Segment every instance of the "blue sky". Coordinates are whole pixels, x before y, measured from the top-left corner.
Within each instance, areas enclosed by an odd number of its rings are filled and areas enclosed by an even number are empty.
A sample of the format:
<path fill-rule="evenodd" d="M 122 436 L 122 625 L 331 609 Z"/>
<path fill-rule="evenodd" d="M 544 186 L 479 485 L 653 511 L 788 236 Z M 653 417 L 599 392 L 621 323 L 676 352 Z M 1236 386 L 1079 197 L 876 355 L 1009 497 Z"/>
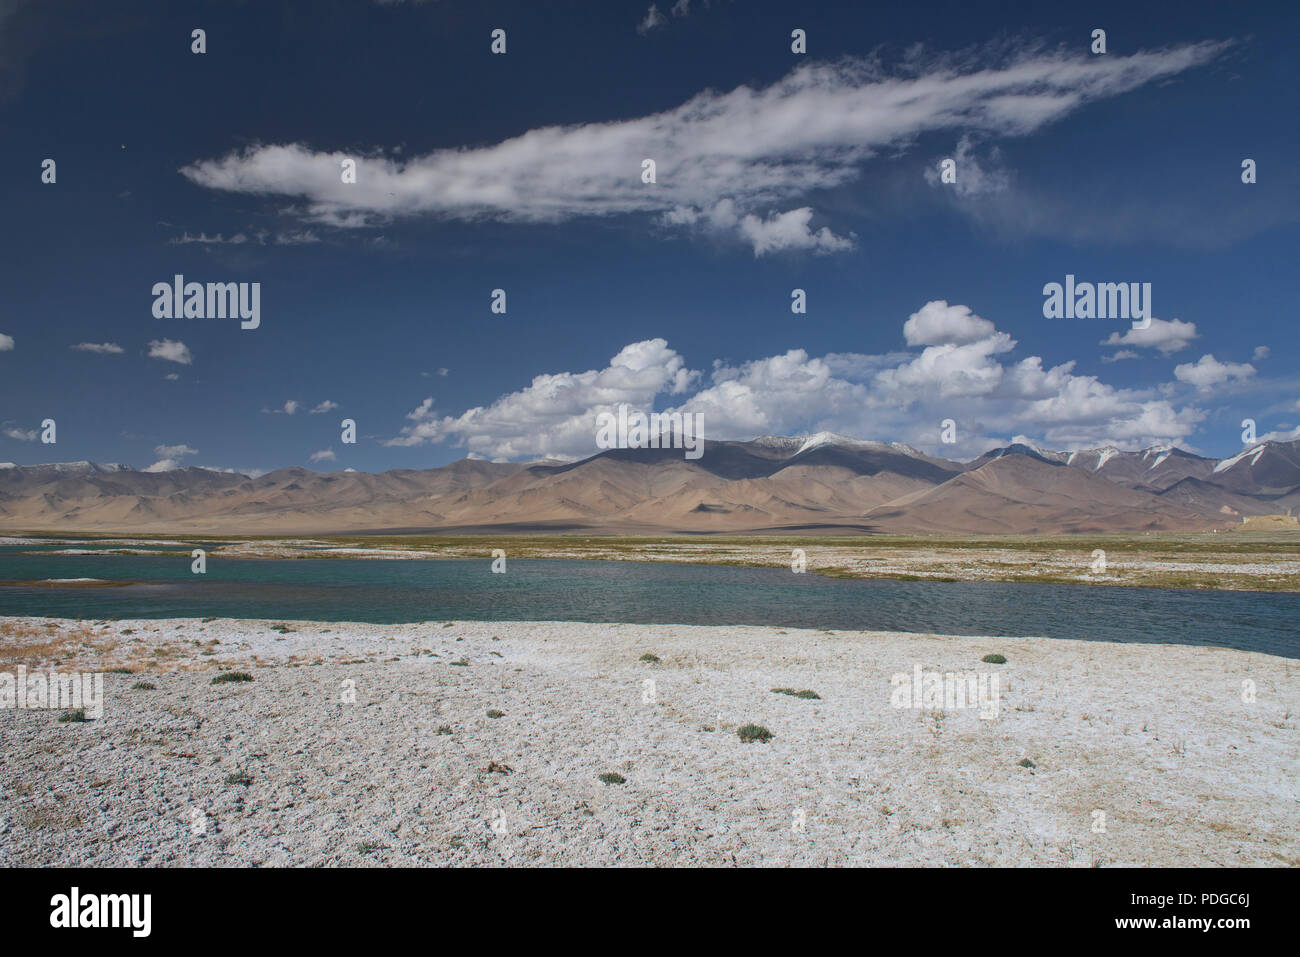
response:
<path fill-rule="evenodd" d="M 1298 14 L 1294 4 L 1114 4 L 799 4 L 736 0 L 641 2 L 377 2 L 118 4 L 0 2 L 0 150 L 6 249 L 0 264 L 0 462 L 99 461 L 260 471 L 296 464 L 370 471 L 437 466 L 471 454 L 491 458 L 579 457 L 595 450 L 595 414 L 619 404 L 702 413 L 709 439 L 831 430 L 965 459 L 1017 437 L 1051 448 L 1172 443 L 1220 457 L 1241 449 L 1241 419 L 1254 418 L 1259 436 L 1291 437 L 1300 421 L 1295 276 L 1300 243 Z M 1137 336 L 1124 319 L 1044 319 L 1043 287 L 1070 274 L 1080 281 L 1151 283 L 1153 328 Z M 180 272 L 188 281 L 261 283 L 261 327 L 247 331 L 230 319 L 155 319 L 151 288 Z M 56 447 L 37 439 L 44 418 L 57 421 Z M 340 443 L 342 418 L 357 420 L 357 444 Z M 939 442 L 944 418 L 957 421 L 957 444 Z M 506 315 L 490 312 L 492 289 L 506 290 Z M 791 314 L 794 288 L 807 291 L 808 313 Z M 357 160 L 357 182 L 341 182 L 341 159 Z M 944 158 L 956 160 L 955 185 L 936 176 Z M 1241 183 L 1242 159 L 1256 160 L 1258 182 Z M 506 30 L 506 55 L 489 51 L 494 28 Z M 806 30 L 808 54 L 791 52 L 793 29 Z M 205 29 L 207 53 L 191 53 L 192 29 Z M 1106 54 L 1090 52 L 1094 28 L 1106 30 Z M 656 183 L 642 183 L 642 159 L 656 159 Z M 56 160 L 56 183 L 41 182 L 43 159 Z"/>

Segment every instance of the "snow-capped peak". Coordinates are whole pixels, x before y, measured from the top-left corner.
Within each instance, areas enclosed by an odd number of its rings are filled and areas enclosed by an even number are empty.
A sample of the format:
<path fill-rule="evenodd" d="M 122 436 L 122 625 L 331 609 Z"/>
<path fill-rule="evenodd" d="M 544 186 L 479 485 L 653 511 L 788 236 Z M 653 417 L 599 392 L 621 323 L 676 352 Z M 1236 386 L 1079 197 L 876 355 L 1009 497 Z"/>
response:
<path fill-rule="evenodd" d="M 1216 473 L 1222 472 L 1234 466 L 1250 455 L 1250 460 L 1249 464 L 1253 466 L 1266 448 L 1266 444 L 1259 444 L 1259 445 L 1248 448 L 1230 458 L 1223 460 L 1216 465 L 1213 472 Z"/>
<path fill-rule="evenodd" d="M 799 448 L 794 454 L 798 455 L 815 448 L 827 445 L 854 448 L 888 449 L 903 450 L 909 448 L 897 443 L 891 444 L 875 441 L 856 439 L 832 432 L 824 431 L 807 437 Z M 912 454 L 916 454 L 914 450 L 910 450 Z"/>

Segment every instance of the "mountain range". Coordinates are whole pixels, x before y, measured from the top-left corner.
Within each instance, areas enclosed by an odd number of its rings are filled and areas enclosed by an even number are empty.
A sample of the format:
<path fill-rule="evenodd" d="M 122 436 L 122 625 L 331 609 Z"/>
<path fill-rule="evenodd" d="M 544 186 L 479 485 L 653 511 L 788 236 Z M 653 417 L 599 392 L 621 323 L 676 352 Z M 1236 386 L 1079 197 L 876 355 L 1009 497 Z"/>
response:
<path fill-rule="evenodd" d="M 1300 509 L 1300 441 L 1260 443 L 1221 461 L 1166 445 L 1128 452 L 1112 448 L 1059 452 L 1014 443 L 964 463 L 927 456 L 908 446 L 821 433 L 797 437 L 763 437 L 745 442 L 708 442 L 703 457 L 686 461 L 680 449 L 613 449 L 576 462 L 504 463 L 467 459 L 433 469 L 322 473 L 294 466 L 255 477 L 195 467 L 156 472 L 89 462 L 20 466 L 0 462 L 0 529 L 13 532 L 164 534 L 323 534 L 349 532 L 522 532 L 846 534 L 1046 534 L 1206 530 L 1229 527 L 1252 515 L 1293 514 Z"/>

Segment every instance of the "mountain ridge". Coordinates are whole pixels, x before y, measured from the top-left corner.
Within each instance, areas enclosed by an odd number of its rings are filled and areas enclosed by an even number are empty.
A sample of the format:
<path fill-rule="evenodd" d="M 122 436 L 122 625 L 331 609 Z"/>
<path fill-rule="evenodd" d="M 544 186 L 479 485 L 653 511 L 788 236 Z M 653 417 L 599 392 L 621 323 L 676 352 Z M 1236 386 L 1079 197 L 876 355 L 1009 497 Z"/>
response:
<path fill-rule="evenodd" d="M 1239 524 L 1249 515 L 1279 514 L 1300 508 L 1300 441 L 1258 443 L 1219 461 L 1166 444 L 1132 451 L 1112 448 L 1054 451 L 1014 442 L 965 462 L 932 457 L 908 446 L 822 432 L 804 436 L 761 436 L 753 440 L 708 442 L 702 459 L 688 460 L 676 449 L 609 449 L 575 462 L 493 462 L 472 457 L 435 468 L 321 472 L 293 465 L 255 476 L 198 467 L 156 472 L 90 461 L 0 467 L 0 531 L 252 534 L 320 534 L 358 530 L 565 529 L 617 533 L 716 533 L 819 529 L 908 534 L 1034 534 L 1208 530 Z"/>

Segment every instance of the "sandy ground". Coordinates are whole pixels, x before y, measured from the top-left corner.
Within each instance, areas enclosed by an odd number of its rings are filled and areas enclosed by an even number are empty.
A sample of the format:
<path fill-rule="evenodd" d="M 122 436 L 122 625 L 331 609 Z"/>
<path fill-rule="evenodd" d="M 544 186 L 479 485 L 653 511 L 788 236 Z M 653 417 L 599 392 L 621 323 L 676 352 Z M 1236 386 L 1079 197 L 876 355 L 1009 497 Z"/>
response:
<path fill-rule="evenodd" d="M 1223 649 L 1016 638 L 967 638 L 742 627 L 440 622 L 395 626 L 193 619 L 88 623 L 34 618 L 0 618 L 0 673 L 54 667 L 62 673 L 130 666 L 136 674 L 106 674 L 103 717 L 83 723 L 59 723 L 60 710 L 0 709 L 0 865 L 293 865 L 376 864 L 527 865 L 1300 865 L 1300 665 L 1280 658 Z M 891 675 L 926 670 L 1000 675 L 999 715 L 984 721 L 975 709 L 893 707 Z M 751 722 L 771 730 L 770 743 L 743 743 L 736 731 Z M 213 676 L 235 668 L 252 674 L 251 682 L 212 684 Z M 818 700 L 773 693 L 777 687 L 816 691 Z M 993 651 L 1007 657 L 1003 666 L 980 663 Z M 611 771 L 625 783 L 601 783 Z"/>

